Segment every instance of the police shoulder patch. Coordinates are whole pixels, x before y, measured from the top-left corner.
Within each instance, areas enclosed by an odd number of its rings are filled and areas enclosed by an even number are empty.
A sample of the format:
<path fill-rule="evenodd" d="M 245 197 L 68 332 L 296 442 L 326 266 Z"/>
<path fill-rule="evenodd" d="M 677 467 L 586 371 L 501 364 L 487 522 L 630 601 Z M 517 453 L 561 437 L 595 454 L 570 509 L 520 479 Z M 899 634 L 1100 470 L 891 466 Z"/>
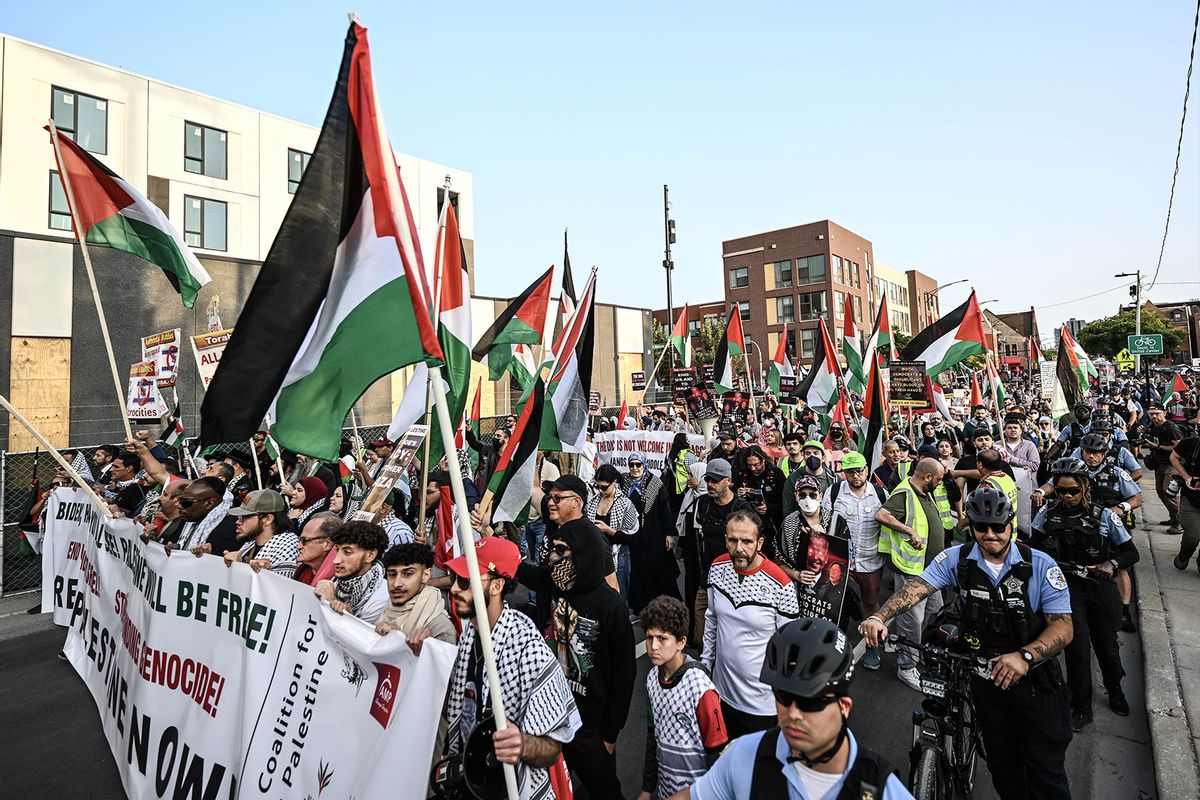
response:
<path fill-rule="evenodd" d="M 1056 589 L 1061 590 L 1067 588 L 1067 583 L 1064 574 L 1056 563 L 1047 570 L 1046 577 L 1050 585 Z"/>
<path fill-rule="evenodd" d="M 944 561 L 948 558 L 949 550 L 942 550 L 934 559 L 934 563 L 940 563 Z"/>

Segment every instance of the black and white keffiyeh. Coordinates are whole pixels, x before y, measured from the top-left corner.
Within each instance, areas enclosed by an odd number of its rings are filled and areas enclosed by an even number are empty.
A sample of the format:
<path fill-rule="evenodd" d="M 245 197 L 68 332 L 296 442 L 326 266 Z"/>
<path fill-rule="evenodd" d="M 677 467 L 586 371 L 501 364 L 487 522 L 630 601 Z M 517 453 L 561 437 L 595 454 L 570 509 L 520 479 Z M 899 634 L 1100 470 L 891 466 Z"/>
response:
<path fill-rule="evenodd" d="M 352 614 L 358 616 L 367 602 L 374 594 L 379 583 L 385 579 L 383 566 L 376 561 L 364 575 L 351 578 L 334 578 L 333 582 L 336 598 L 348 605 Z"/>
<path fill-rule="evenodd" d="M 226 517 L 233 504 L 233 495 L 227 491 L 223 495 L 221 502 L 216 506 L 198 523 L 186 523 L 179 540 L 180 549 L 190 549 L 206 542 L 213 531 Z"/>
<path fill-rule="evenodd" d="M 582 724 L 576 704 L 561 668 L 542 636 L 530 618 L 505 605 L 491 632 L 505 714 L 526 735 L 545 736 L 560 742 L 569 742 Z M 468 686 L 478 683 L 477 719 L 490 715 L 489 690 L 482 663 L 478 665 L 478 675 L 468 674 L 476 637 L 474 624 L 466 624 L 463 629 L 451 678 L 445 714 L 449 724 L 446 746 L 447 754 L 461 753 L 464 743 L 461 726 Z M 547 770 L 531 767 L 522 762 L 515 768 L 521 800 L 544 800 L 554 797 Z"/>
<path fill-rule="evenodd" d="M 283 532 L 273 536 L 261 547 L 254 542 L 249 542 L 240 549 L 241 559 L 245 562 L 255 559 L 265 559 L 270 562 L 269 571 L 291 578 L 298 568 L 298 555 L 299 539 L 296 533 L 290 532 Z"/>
<path fill-rule="evenodd" d="M 620 534 L 631 534 L 636 532 L 640 526 L 640 522 L 637 510 L 629 499 L 623 494 L 617 494 L 613 499 L 609 512 L 609 525 Z M 596 519 L 597 511 L 601 498 L 600 493 L 594 493 L 588 500 L 584 515 L 588 519 Z"/>

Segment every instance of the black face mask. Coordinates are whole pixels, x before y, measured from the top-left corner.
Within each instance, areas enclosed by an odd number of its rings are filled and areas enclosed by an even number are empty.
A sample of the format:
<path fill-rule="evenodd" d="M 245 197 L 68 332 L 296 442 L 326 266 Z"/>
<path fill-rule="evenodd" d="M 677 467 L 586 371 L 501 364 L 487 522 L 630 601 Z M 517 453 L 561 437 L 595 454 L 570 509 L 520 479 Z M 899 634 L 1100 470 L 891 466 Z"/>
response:
<path fill-rule="evenodd" d="M 819 469 L 823 463 L 821 457 L 814 455 L 805 456 L 805 463 L 810 471 L 815 471 Z"/>

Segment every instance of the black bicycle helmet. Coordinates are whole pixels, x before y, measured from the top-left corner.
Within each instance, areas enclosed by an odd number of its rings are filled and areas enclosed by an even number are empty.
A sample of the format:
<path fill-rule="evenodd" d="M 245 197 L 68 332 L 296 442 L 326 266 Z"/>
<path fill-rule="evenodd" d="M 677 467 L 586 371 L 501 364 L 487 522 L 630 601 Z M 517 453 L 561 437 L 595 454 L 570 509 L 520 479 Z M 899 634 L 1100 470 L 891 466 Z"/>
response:
<path fill-rule="evenodd" d="M 1092 417 L 1090 428 L 1090 432 L 1112 432 L 1114 429 L 1114 424 L 1110 415 L 1104 414 L 1097 414 Z"/>
<path fill-rule="evenodd" d="M 1087 479 L 1089 474 L 1089 470 L 1085 462 L 1080 459 L 1072 457 L 1062 457 L 1055 460 L 1051 466 L 1051 473 L 1052 477 L 1065 476 L 1069 476 L 1077 478 Z"/>
<path fill-rule="evenodd" d="M 1079 419 L 1086 419 L 1090 418 L 1092 411 L 1091 407 L 1084 403 L 1079 403 L 1073 409 L 1075 416 Z"/>
<path fill-rule="evenodd" d="M 854 671 L 854 655 L 845 635 L 836 625 L 825 619 L 803 618 L 785 624 L 774 633 L 768 642 L 759 680 L 773 688 L 802 697 L 817 697 L 832 693 L 841 695 L 847 693 Z"/>
<path fill-rule="evenodd" d="M 1098 433 L 1089 433 L 1082 438 L 1080 446 L 1083 451 L 1107 452 L 1112 445 L 1106 437 Z"/>
<path fill-rule="evenodd" d="M 981 486 L 967 496 L 965 504 L 967 514 L 971 522 L 985 524 L 1003 524 L 1009 522 L 1013 516 L 1013 507 L 1007 495 L 1002 491 L 991 486 Z"/>

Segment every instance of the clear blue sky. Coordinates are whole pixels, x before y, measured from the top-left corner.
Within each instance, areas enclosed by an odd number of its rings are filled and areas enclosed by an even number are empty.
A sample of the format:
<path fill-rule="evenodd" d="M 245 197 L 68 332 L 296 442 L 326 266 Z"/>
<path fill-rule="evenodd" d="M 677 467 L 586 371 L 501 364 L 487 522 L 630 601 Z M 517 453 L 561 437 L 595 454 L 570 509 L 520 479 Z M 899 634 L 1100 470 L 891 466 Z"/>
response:
<path fill-rule="evenodd" d="M 678 232 L 676 303 L 721 298 L 721 240 L 829 217 L 873 241 L 877 260 L 899 269 L 918 268 L 945 282 L 967 277 L 997 312 L 1066 301 L 1116 286 L 1115 272 L 1155 267 L 1174 158 L 1194 8 L 1192 0 L 1158 0 L 1148 3 L 1087 2 L 982 4 L 865 2 L 852 4 L 605 3 L 588 10 L 565 3 L 353 3 L 371 32 L 376 78 L 395 147 L 473 172 L 476 183 L 477 291 L 501 296 L 561 257 L 561 230 L 569 225 L 575 270 L 599 265 L 601 300 L 643 306 L 663 306 L 661 186 L 669 182 Z M 118 16 L 104 3 L 8 4 L 0 28 L 17 36 L 301 121 L 319 125 L 335 75 L 347 19 L 336 3 L 214 2 L 198 4 L 124 3 Z M 1200 77 L 1196 75 L 1167 252 L 1152 300 L 1200 297 L 1200 278 Z M 1045 332 L 1069 316 L 1092 318 L 1114 313 L 1125 290 L 1038 311 Z M 943 310 L 966 297 L 956 286 L 944 292 Z"/>

